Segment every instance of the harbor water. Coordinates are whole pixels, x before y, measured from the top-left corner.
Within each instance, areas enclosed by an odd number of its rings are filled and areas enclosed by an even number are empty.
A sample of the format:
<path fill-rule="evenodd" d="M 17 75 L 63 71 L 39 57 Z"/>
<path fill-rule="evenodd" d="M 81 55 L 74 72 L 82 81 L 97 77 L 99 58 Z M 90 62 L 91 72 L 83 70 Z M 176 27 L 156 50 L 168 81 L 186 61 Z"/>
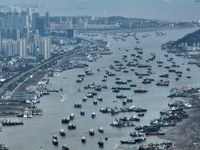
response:
<path fill-rule="evenodd" d="M 161 36 L 156 36 L 155 32 L 145 32 L 137 33 L 140 43 L 137 44 L 133 36 L 127 37 L 125 42 L 120 40 L 116 41 L 111 37 L 114 35 L 107 35 L 106 37 L 99 34 L 97 38 L 105 38 L 111 45 L 111 51 L 114 52 L 110 55 L 105 55 L 95 62 L 82 61 L 89 64 L 89 68 L 95 74 L 85 77 L 81 83 L 76 83 L 77 75 L 84 72 L 83 68 L 77 68 L 58 73 L 59 76 L 50 78 L 50 82 L 48 86 L 56 89 L 63 88 L 63 91 L 53 92 L 40 98 L 40 102 L 37 106 L 43 108 L 43 115 L 39 116 L 33 116 L 33 118 L 23 118 L 24 126 L 5 126 L 0 134 L 0 141 L 9 145 L 10 150 L 23 150 L 37 150 L 42 146 L 44 150 L 60 150 L 63 144 L 67 144 L 70 149 L 75 150 L 81 149 L 84 150 L 95 150 L 100 149 L 97 143 L 101 138 L 104 140 L 104 149 L 109 150 L 114 149 L 116 145 L 121 145 L 119 140 L 127 140 L 133 138 L 128 134 L 134 131 L 134 127 L 128 127 L 118 128 L 110 126 L 110 123 L 123 116 L 128 117 L 133 116 L 138 114 L 134 112 L 126 112 L 117 114 L 113 116 L 109 113 L 104 114 L 98 110 L 102 107 L 126 107 L 132 104 L 136 107 L 146 108 L 145 116 L 140 118 L 140 122 L 134 122 L 135 125 L 148 125 L 151 120 L 160 117 L 160 111 L 166 108 L 168 103 L 176 100 L 180 100 L 182 98 L 168 98 L 171 88 L 177 87 L 190 86 L 188 85 L 199 86 L 196 79 L 200 78 L 200 74 L 196 73 L 199 68 L 195 65 L 189 65 L 191 71 L 187 71 L 188 64 L 186 63 L 190 60 L 181 57 L 177 57 L 173 54 L 168 54 L 169 57 L 173 57 L 175 62 L 181 66 L 177 69 L 184 71 L 179 81 L 175 81 L 176 75 L 175 73 L 170 73 L 169 76 L 170 83 L 168 87 L 156 86 L 156 84 L 161 78 L 158 76 L 169 71 L 163 67 L 158 67 L 156 60 L 162 60 L 164 65 L 172 65 L 163 54 L 167 54 L 165 50 L 161 50 L 161 44 L 171 40 L 176 40 L 188 33 L 193 32 L 193 28 L 190 29 L 185 29 L 162 31 L 168 34 Z M 136 71 L 132 71 L 127 67 L 129 73 L 117 72 L 110 70 L 117 75 L 116 76 L 108 77 L 106 82 L 102 82 L 106 69 L 109 69 L 109 65 L 114 64 L 114 60 L 120 60 L 124 65 L 128 62 L 123 62 L 122 57 L 123 54 L 127 54 L 127 60 L 132 61 L 131 53 L 137 54 L 137 51 L 133 49 L 135 46 L 142 47 L 144 53 L 138 63 L 151 65 L 152 71 L 156 73 L 149 76 L 155 80 L 150 84 L 145 85 L 148 91 L 147 93 L 134 93 L 134 87 L 129 90 L 122 90 L 118 93 L 112 92 L 111 88 L 118 86 L 115 82 L 116 77 L 124 81 L 128 79 L 132 79 L 132 82 L 128 83 L 125 87 L 129 87 L 132 84 L 142 85 L 142 79 L 139 79 L 135 74 L 135 72 L 146 73 L 147 69 L 134 67 Z M 94 91 L 94 89 L 84 89 L 84 86 L 93 83 L 96 85 L 101 85 L 106 84 L 109 89 L 102 89 L 102 91 L 98 91 L 98 95 L 93 98 L 88 98 L 86 102 L 81 101 L 88 92 Z M 75 113 L 75 118 L 71 122 L 76 124 L 76 130 L 68 130 L 68 125 L 61 123 L 63 116 L 68 116 L 72 113 Z M 121 99 L 115 97 L 120 94 L 123 94 L 133 99 L 133 102 L 124 106 Z M 157 136 L 148 136 L 144 144 L 159 142 L 163 141 Z M 59 143 L 57 147 L 52 144 L 52 135 L 57 134 Z M 145 59 L 149 58 L 152 52 L 156 53 L 156 59 L 153 61 L 145 62 Z M 98 105 L 93 105 L 93 100 L 97 100 L 97 96 L 103 97 L 103 101 L 98 101 Z M 82 102 L 82 108 L 74 108 L 74 102 Z M 59 129 L 64 129 L 66 133 L 64 137 L 59 135 Z M 89 133 L 90 128 L 93 128 L 95 132 L 95 136 L 90 136 Z M 104 133 L 97 132 L 100 125 L 104 128 Z M 81 143 L 81 138 L 84 134 L 86 138 L 86 143 Z M 85 109 L 85 116 L 80 116 L 80 110 Z M 92 119 L 91 115 L 94 111 L 96 113 L 96 117 Z M 168 128 L 161 128 L 165 133 L 170 127 Z M 145 38 L 141 37 L 147 34 L 150 35 Z M 191 78 L 186 78 L 186 75 L 191 75 Z M 107 141 L 105 141 L 105 137 L 109 137 Z M 101 71 L 96 71 L 98 67 Z M 81 91 L 77 92 L 80 87 Z M 133 147 L 137 147 L 136 143 Z M 187 99 L 182 100 L 187 101 Z"/>

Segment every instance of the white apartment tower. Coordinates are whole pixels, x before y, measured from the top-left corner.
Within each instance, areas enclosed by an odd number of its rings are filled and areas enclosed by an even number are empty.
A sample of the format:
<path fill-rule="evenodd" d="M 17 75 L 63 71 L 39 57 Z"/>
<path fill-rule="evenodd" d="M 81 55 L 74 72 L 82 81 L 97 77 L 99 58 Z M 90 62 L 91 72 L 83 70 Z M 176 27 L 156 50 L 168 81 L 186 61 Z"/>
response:
<path fill-rule="evenodd" d="M 47 59 L 51 57 L 51 38 L 49 37 L 44 37 L 40 39 L 39 49 L 39 53 L 43 55 L 44 55 L 44 59 Z"/>
<path fill-rule="evenodd" d="M 27 39 L 23 38 L 24 39 L 19 39 L 18 42 L 18 48 L 20 57 L 26 57 L 27 55 Z"/>

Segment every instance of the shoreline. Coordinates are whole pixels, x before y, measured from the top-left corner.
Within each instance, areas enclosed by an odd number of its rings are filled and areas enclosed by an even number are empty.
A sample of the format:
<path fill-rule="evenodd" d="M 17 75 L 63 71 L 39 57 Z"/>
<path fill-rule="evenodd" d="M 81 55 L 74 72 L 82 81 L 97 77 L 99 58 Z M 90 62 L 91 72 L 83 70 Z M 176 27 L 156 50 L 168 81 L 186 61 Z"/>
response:
<path fill-rule="evenodd" d="M 190 149 L 195 150 L 200 149 L 200 144 L 199 140 L 200 130 L 199 131 L 200 125 L 200 115 L 198 114 L 200 111 L 199 109 L 195 109 L 193 110 L 188 110 L 189 116 L 187 119 L 185 119 L 178 123 L 177 124 L 175 127 L 171 127 L 167 129 L 164 136 L 160 136 L 160 139 L 169 140 L 173 142 L 173 150 L 186 150 Z"/>
<path fill-rule="evenodd" d="M 105 30 L 98 30 L 100 31 L 94 30 L 82 30 L 79 32 L 83 33 L 102 33 L 111 34 L 122 33 L 133 32 L 137 32 L 135 33 L 140 32 L 140 33 L 143 32 L 147 32 L 162 31 L 173 30 L 184 29 L 195 28 L 193 27 L 186 27 L 176 26 L 172 27 L 168 26 L 163 26 L 165 27 L 155 27 L 139 28 L 127 28 L 121 29 Z M 79 34 L 81 33 L 77 33 Z"/>

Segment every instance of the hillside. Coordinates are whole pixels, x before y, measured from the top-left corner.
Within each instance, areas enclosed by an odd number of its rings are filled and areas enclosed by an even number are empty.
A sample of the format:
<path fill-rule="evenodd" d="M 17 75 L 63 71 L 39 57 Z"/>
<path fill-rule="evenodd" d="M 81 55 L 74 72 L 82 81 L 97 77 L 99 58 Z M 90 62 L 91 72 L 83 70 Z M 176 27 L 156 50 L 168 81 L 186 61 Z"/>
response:
<path fill-rule="evenodd" d="M 187 43 L 188 46 L 192 46 L 194 42 L 195 43 L 197 43 L 195 44 L 200 43 L 200 30 L 198 30 L 194 32 L 186 35 L 186 36 L 176 41 L 173 45 L 178 45 L 182 43 Z"/>

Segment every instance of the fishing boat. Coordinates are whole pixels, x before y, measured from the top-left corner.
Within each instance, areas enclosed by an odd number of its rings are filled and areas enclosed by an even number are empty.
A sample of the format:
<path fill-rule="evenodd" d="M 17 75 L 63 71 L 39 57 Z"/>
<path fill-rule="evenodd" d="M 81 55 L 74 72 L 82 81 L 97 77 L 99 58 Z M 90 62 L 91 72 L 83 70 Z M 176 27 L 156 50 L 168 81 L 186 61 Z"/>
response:
<path fill-rule="evenodd" d="M 94 105 L 97 105 L 98 103 L 97 99 L 96 101 L 95 99 L 93 102 Z"/>
<path fill-rule="evenodd" d="M 69 123 L 70 121 L 70 117 L 65 118 L 65 115 L 62 119 L 62 123 Z"/>
<path fill-rule="evenodd" d="M 166 74 L 159 75 L 159 77 L 168 78 L 169 76 L 170 75 L 166 73 Z"/>
<path fill-rule="evenodd" d="M 103 99 L 103 98 L 98 96 L 97 99 L 98 101 L 102 101 Z"/>
<path fill-rule="evenodd" d="M 91 116 L 93 118 L 97 117 L 96 116 L 96 113 L 94 111 Z"/>
<path fill-rule="evenodd" d="M 190 68 L 188 67 L 185 69 L 188 71 L 190 71 Z"/>
<path fill-rule="evenodd" d="M 132 132 L 131 131 L 130 136 L 135 137 L 139 137 L 144 136 L 144 134 L 137 132 Z"/>
<path fill-rule="evenodd" d="M 60 91 L 63 91 L 63 89 L 64 88 L 60 87 Z"/>
<path fill-rule="evenodd" d="M 94 132 L 93 128 L 90 128 L 89 133 L 89 135 L 94 136 L 95 132 Z"/>
<path fill-rule="evenodd" d="M 103 147 L 104 145 L 104 143 L 102 139 L 100 139 L 98 143 L 99 147 Z"/>
<path fill-rule="evenodd" d="M 104 131 L 103 127 L 101 125 L 98 130 L 100 133 L 103 133 Z"/>
<path fill-rule="evenodd" d="M 169 82 L 171 81 L 165 81 L 161 80 L 155 85 L 160 86 L 169 86 Z"/>
<path fill-rule="evenodd" d="M 68 144 L 64 144 L 63 146 L 62 144 L 62 150 L 69 150 L 68 146 L 66 145 Z"/>
<path fill-rule="evenodd" d="M 145 93 L 149 91 L 147 89 L 143 87 L 138 86 L 134 89 L 134 93 Z"/>
<path fill-rule="evenodd" d="M 135 138 L 135 142 L 141 142 L 146 140 L 146 138 L 142 136 L 143 137 L 139 137 Z"/>
<path fill-rule="evenodd" d="M 86 137 L 83 135 L 81 138 L 81 142 L 84 143 L 86 142 Z"/>
<path fill-rule="evenodd" d="M 191 75 L 187 75 L 186 78 L 191 78 Z"/>
<path fill-rule="evenodd" d="M 87 97 L 85 97 L 81 100 L 84 102 L 88 101 L 87 100 Z"/>
<path fill-rule="evenodd" d="M 0 146 L 0 150 L 9 150 L 9 146 L 5 144 L 1 143 Z"/>
<path fill-rule="evenodd" d="M 59 132 L 59 133 L 61 136 L 65 136 L 66 133 L 65 133 L 64 129 L 61 129 Z"/>
<path fill-rule="evenodd" d="M 117 94 L 116 98 L 121 98 L 119 99 L 126 98 L 126 96 L 122 94 L 118 95 Z"/>
<path fill-rule="evenodd" d="M 125 98 L 122 103 L 124 104 L 122 105 L 126 105 L 127 104 L 127 100 Z"/>
<path fill-rule="evenodd" d="M 129 140 L 123 141 L 125 140 L 120 140 L 121 144 L 136 144 L 135 140 Z"/>
<path fill-rule="evenodd" d="M 82 116 L 85 115 L 85 111 L 83 110 L 81 110 L 80 113 Z"/>
<path fill-rule="evenodd" d="M 74 113 L 71 113 L 70 115 L 70 119 L 73 120 L 75 116 Z"/>
<path fill-rule="evenodd" d="M 140 117 L 144 116 L 144 113 L 139 113 L 138 116 Z"/>
<path fill-rule="evenodd" d="M 57 145 L 58 145 L 58 143 L 57 136 L 55 135 L 53 135 L 52 142 L 52 144 Z"/>

